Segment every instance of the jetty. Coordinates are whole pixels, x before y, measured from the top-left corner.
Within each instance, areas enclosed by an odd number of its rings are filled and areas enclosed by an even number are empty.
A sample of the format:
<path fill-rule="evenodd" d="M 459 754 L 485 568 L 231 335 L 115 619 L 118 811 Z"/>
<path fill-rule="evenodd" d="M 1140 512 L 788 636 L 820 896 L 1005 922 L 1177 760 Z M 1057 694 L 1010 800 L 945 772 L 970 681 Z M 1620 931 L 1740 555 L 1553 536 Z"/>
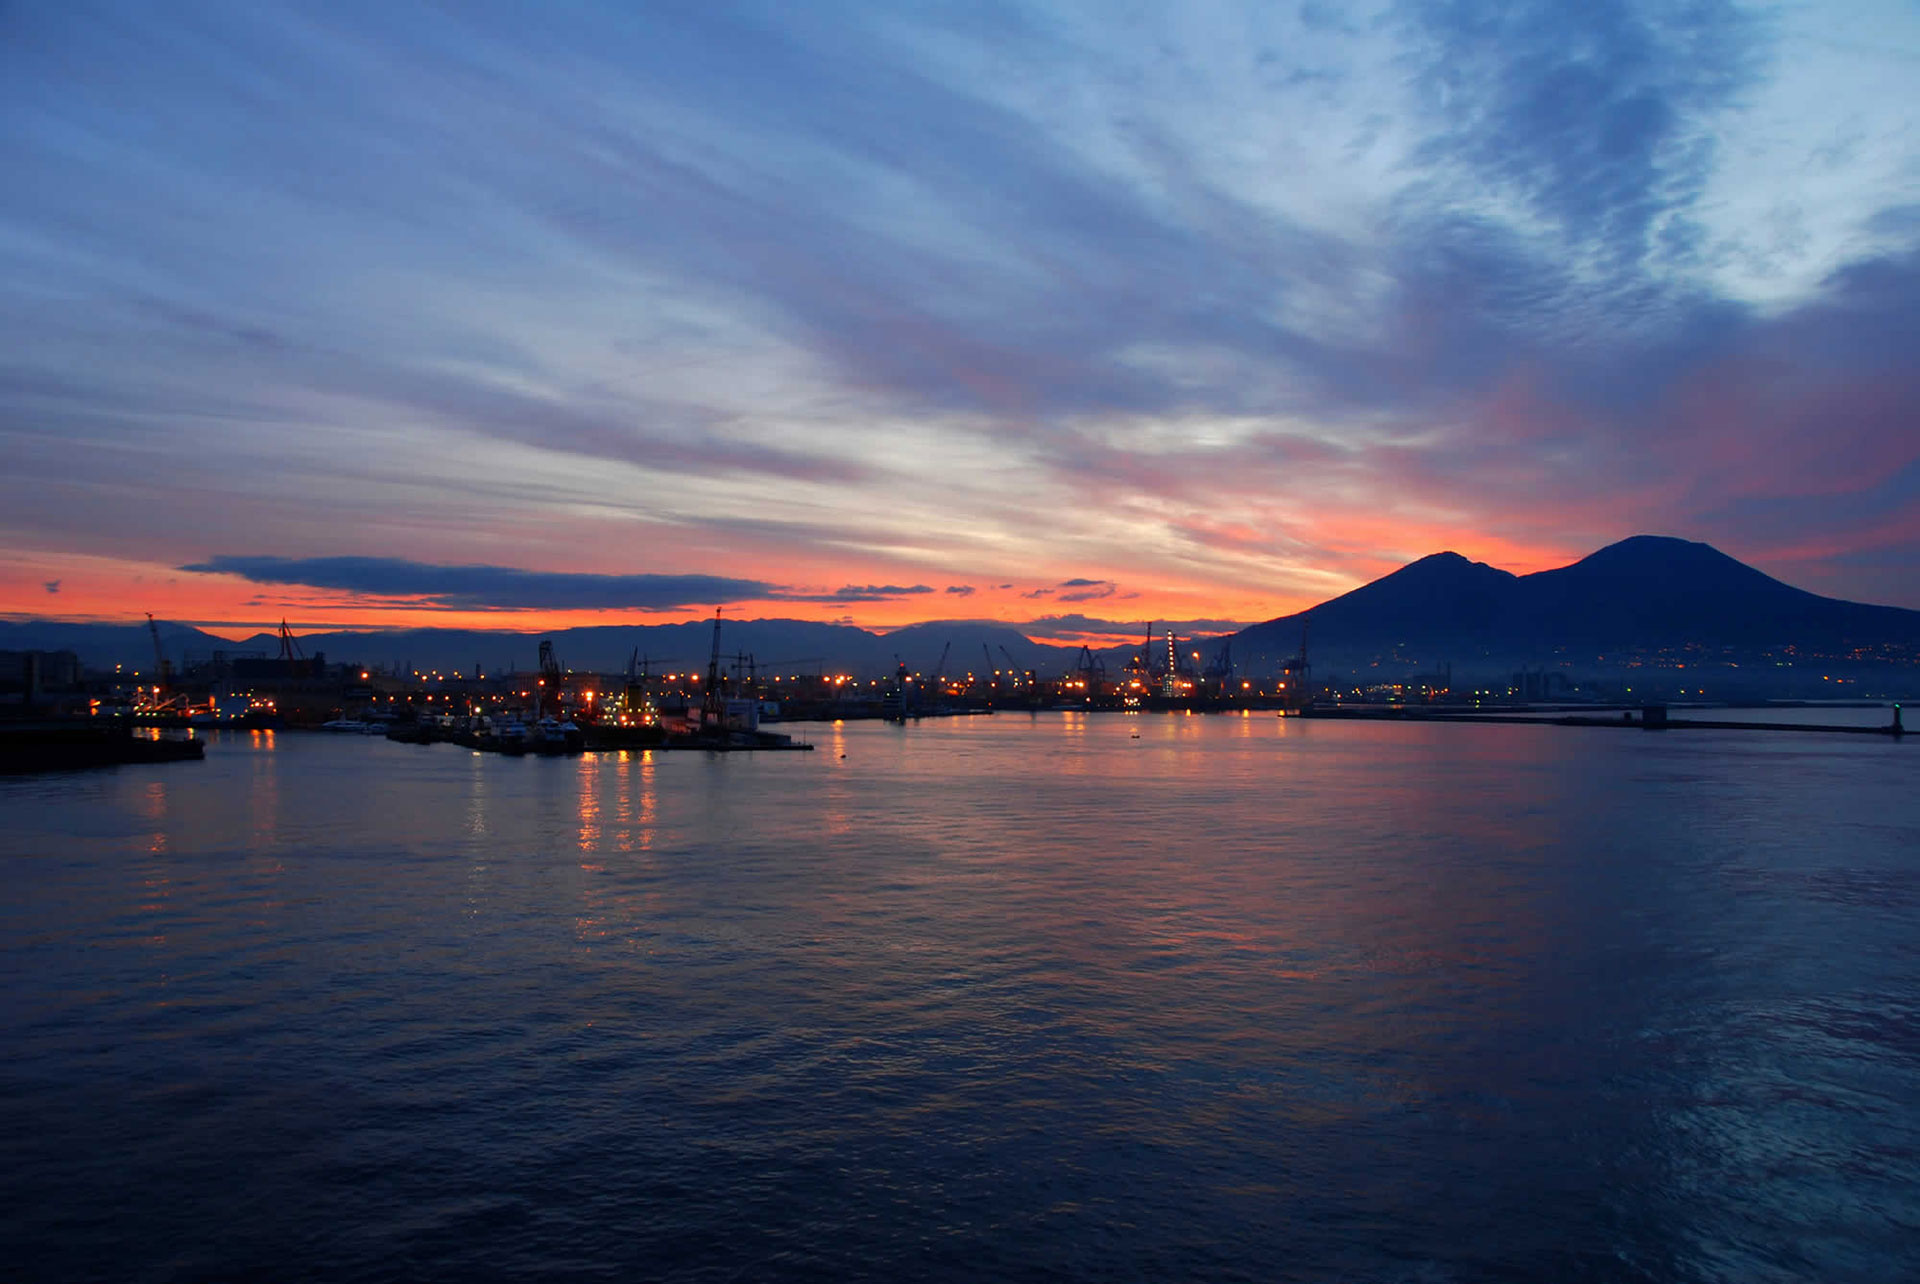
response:
<path fill-rule="evenodd" d="M 665 751 L 739 752 L 748 751 L 810 751 L 815 746 L 787 735 L 756 729 L 687 726 L 675 727 L 657 722 L 645 725 L 580 723 L 563 736 L 532 737 L 498 734 L 492 725 L 445 726 L 426 723 L 397 723 L 386 731 L 387 740 L 415 744 L 451 743 L 476 751 L 518 756 L 547 756 L 586 753 Z"/>
<path fill-rule="evenodd" d="M 204 759 L 205 742 L 191 736 L 137 735 L 131 722 L 124 719 L 86 718 L 42 720 L 0 723 L 0 774 L 15 775 L 121 765 L 158 763 Z"/>
<path fill-rule="evenodd" d="M 1477 723 L 1623 728 L 1650 731 L 1695 730 L 1769 731 L 1884 736 L 1900 740 L 1905 734 L 1900 703 L 1893 704 L 1888 724 L 1830 724 L 1682 717 L 1674 717 L 1667 705 L 1651 704 L 1602 713 L 1528 712 L 1502 712 L 1398 706 L 1310 706 L 1299 711 L 1298 716 L 1322 719 L 1368 721 Z"/>

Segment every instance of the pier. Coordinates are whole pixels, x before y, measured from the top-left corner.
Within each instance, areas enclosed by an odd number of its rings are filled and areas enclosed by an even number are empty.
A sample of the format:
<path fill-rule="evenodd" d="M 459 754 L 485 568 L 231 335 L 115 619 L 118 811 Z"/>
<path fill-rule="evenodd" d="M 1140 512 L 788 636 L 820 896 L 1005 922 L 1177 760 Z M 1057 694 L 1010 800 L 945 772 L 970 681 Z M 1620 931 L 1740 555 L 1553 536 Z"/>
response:
<path fill-rule="evenodd" d="M 676 731 L 657 723 L 641 726 L 589 723 L 558 739 L 530 739 L 498 736 L 490 730 L 469 727 L 443 728 L 417 723 L 397 723 L 386 731 L 387 740 L 413 744 L 451 743 L 476 751 L 518 756 L 554 756 L 587 753 L 650 751 L 749 752 L 810 751 L 814 746 L 786 735 L 759 730 L 719 729 Z"/>
<path fill-rule="evenodd" d="M 205 743 L 189 735 L 181 737 L 134 735 L 135 727 L 123 719 L 59 719 L 0 724 L 0 774 L 23 774 L 122 765 L 198 760 L 204 758 Z"/>
<path fill-rule="evenodd" d="M 1600 713 L 1518 712 L 1511 713 L 1390 706 L 1312 706 L 1301 710 L 1298 716 L 1322 719 L 1366 721 L 1478 723 L 1620 728 L 1650 731 L 1685 730 L 1765 731 L 1887 736 L 1898 740 L 1905 736 L 1901 706 L 1895 703 L 1890 722 L 1882 725 L 1831 724 L 1674 717 L 1666 705 L 1647 705 L 1615 710 L 1618 716 L 1604 716 Z"/>

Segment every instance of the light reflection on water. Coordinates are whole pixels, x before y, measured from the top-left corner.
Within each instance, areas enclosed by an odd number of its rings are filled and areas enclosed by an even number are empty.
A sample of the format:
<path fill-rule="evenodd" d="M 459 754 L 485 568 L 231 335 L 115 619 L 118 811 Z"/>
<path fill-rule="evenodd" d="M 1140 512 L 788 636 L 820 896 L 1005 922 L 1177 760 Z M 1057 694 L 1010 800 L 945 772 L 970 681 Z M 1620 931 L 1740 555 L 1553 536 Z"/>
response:
<path fill-rule="evenodd" d="M 1913 1253 L 1920 1056 L 1920 843 L 1912 746 L 1863 739 L 1489 726 L 1385 726 L 1242 717 L 1040 715 L 809 728 L 816 753 L 762 756 L 643 753 L 548 761 L 300 735 L 212 737 L 207 762 L 0 784 L 7 880 L 0 1223 L 16 1257 L 44 1276 L 474 1278 L 618 1271 L 678 1278 L 1889 1279 Z"/>

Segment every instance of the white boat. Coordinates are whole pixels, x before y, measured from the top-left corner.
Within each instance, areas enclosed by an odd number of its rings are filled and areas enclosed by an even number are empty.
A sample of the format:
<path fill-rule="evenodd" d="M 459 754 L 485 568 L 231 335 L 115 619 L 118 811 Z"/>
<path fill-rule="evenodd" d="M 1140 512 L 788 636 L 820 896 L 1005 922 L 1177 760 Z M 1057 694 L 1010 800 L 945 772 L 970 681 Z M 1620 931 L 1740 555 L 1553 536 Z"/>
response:
<path fill-rule="evenodd" d="M 529 728 L 515 714 L 504 714 L 482 719 L 481 734 L 501 750 L 512 753 L 525 751 L 529 740 Z"/>
<path fill-rule="evenodd" d="M 539 752 L 554 753 L 576 751 L 581 747 L 583 738 L 580 729 L 570 718 L 563 721 L 550 716 L 543 716 L 530 729 L 529 746 Z"/>

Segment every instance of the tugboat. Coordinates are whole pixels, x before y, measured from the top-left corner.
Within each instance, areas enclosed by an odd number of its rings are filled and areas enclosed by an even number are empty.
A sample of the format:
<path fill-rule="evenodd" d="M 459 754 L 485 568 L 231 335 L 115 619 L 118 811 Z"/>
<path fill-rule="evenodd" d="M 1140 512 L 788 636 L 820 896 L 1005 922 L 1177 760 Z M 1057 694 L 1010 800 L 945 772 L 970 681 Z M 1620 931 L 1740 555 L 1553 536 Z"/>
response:
<path fill-rule="evenodd" d="M 910 676 L 909 671 L 903 660 L 896 656 L 897 667 L 893 682 L 884 691 L 882 702 L 882 717 L 887 721 L 904 723 L 914 711 L 911 707 Z"/>

